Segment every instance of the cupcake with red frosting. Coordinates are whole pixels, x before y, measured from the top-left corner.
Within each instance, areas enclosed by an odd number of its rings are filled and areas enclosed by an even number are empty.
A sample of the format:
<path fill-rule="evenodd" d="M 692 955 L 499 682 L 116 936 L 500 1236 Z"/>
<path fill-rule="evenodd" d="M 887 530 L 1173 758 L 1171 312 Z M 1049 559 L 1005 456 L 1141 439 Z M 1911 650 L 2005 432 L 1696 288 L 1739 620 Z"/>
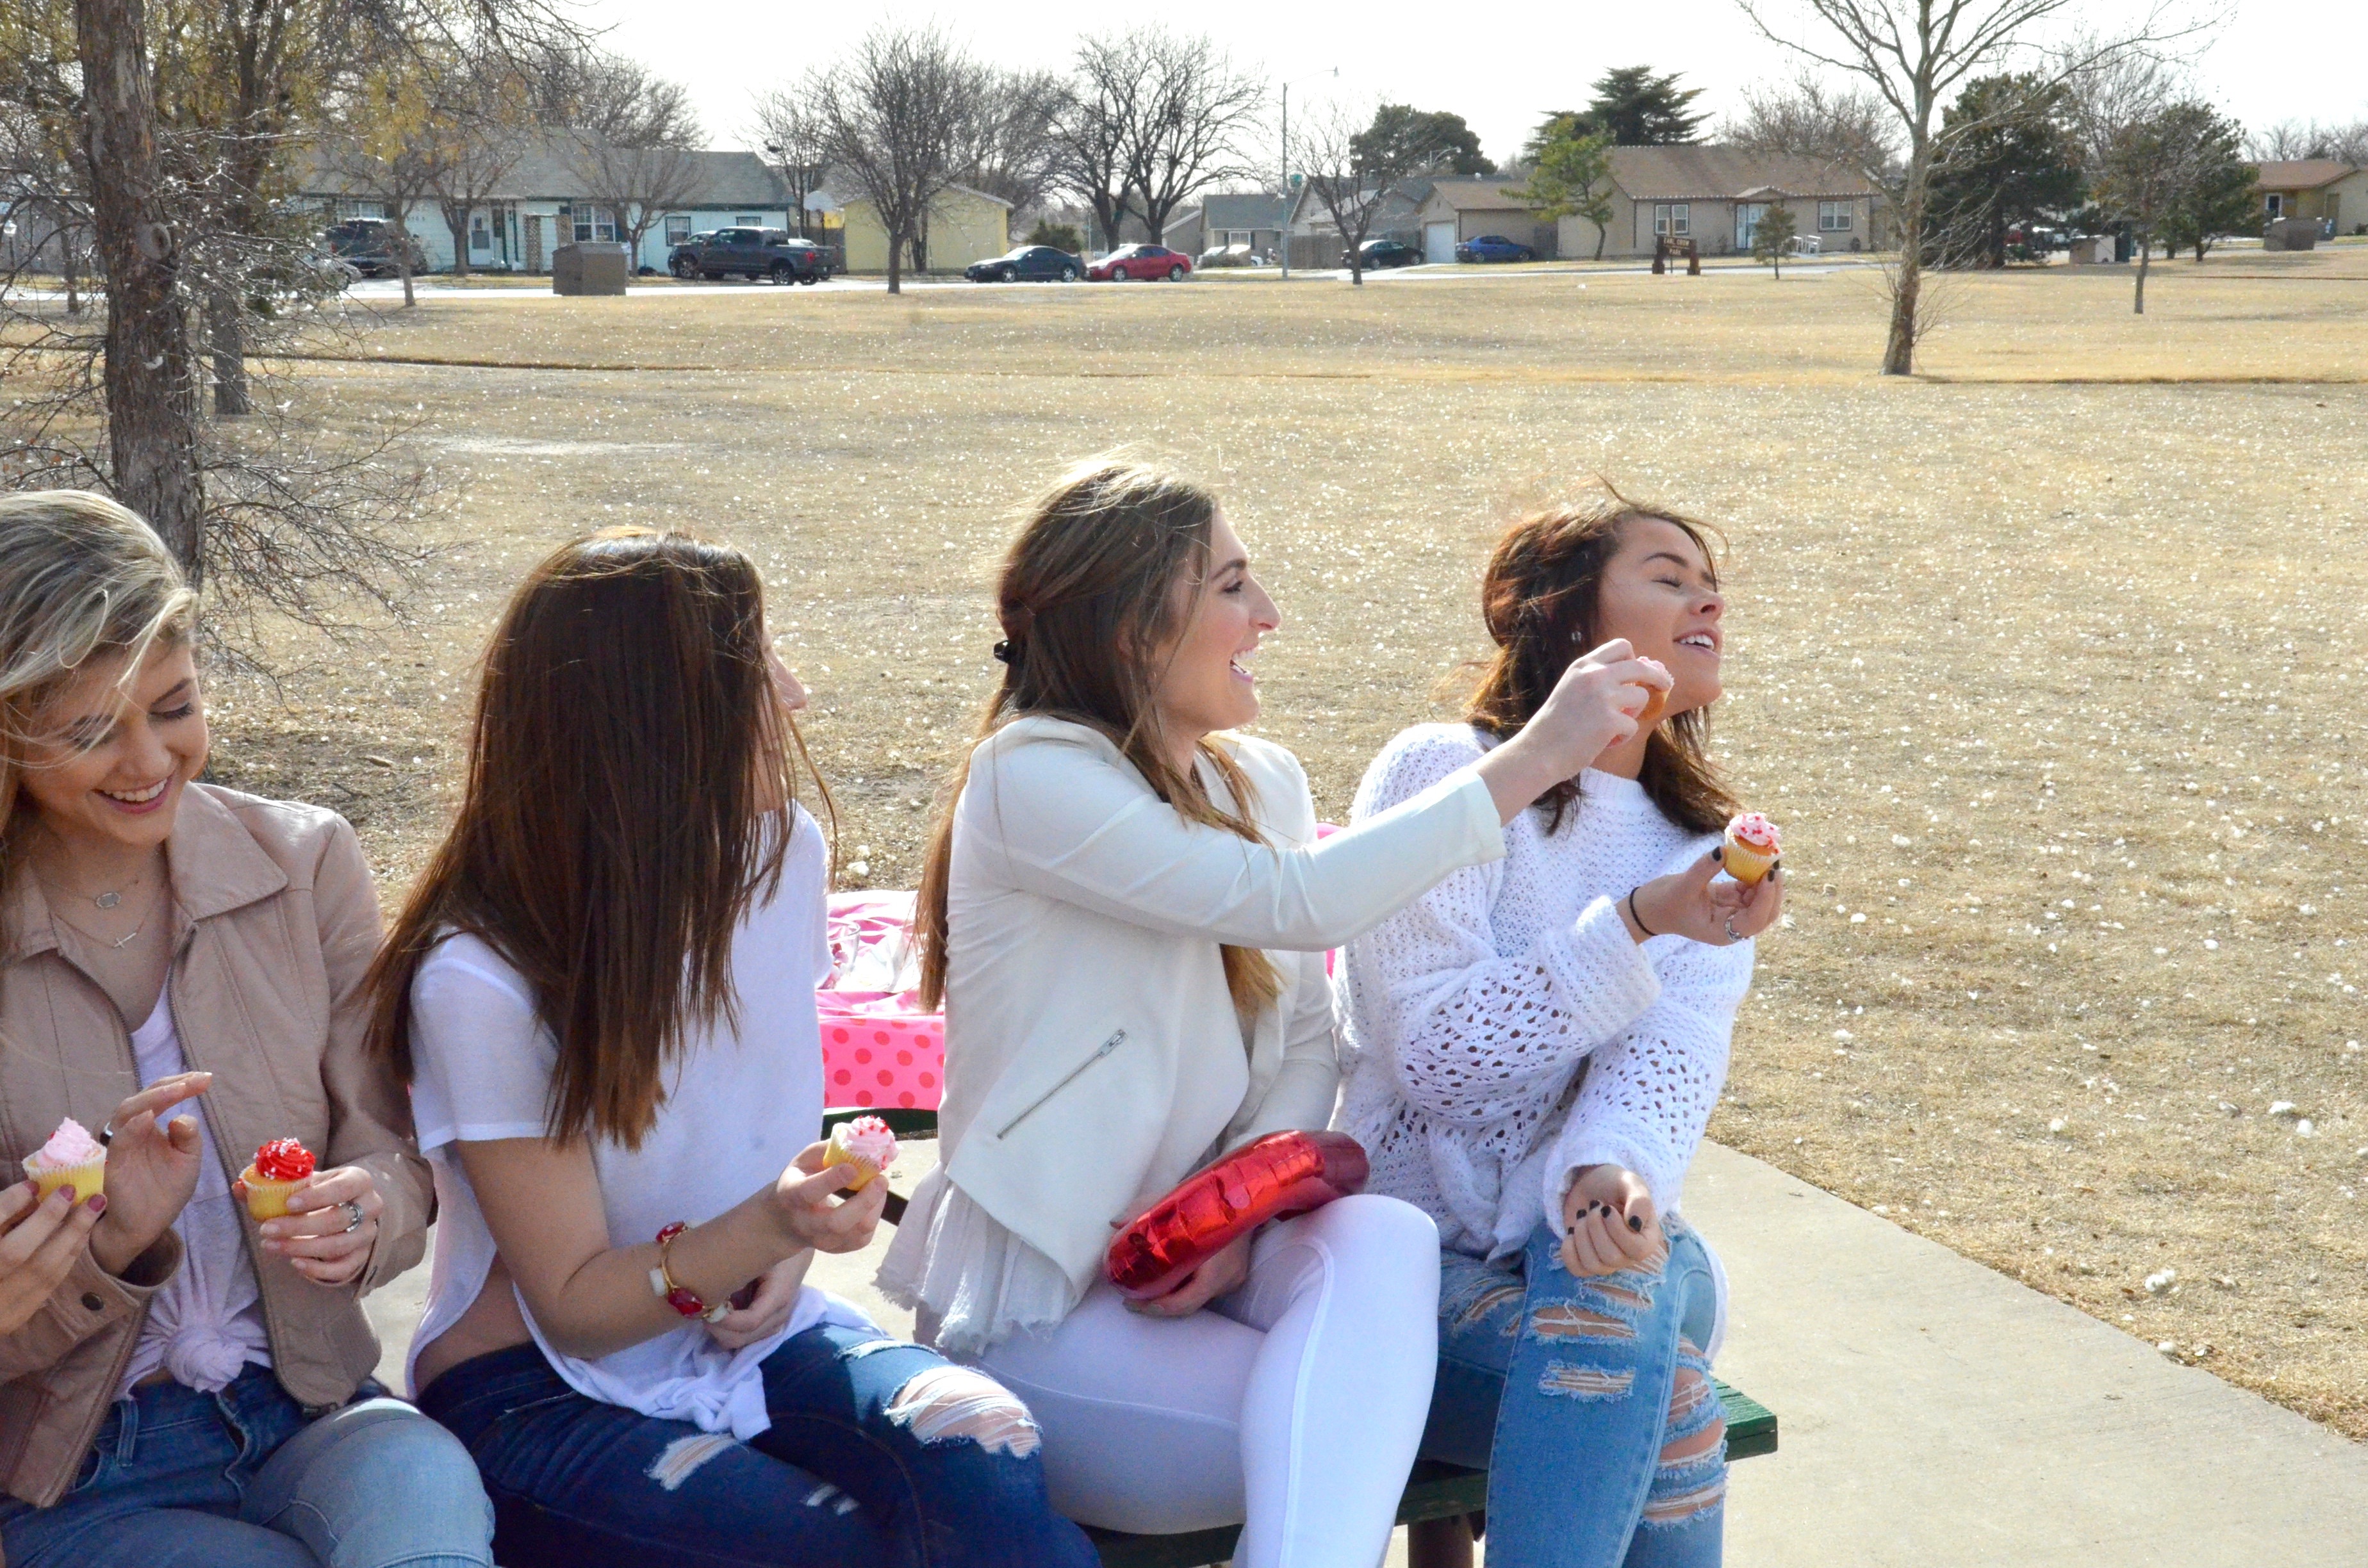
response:
<path fill-rule="evenodd" d="M 310 1180 L 316 1169 L 315 1156 L 293 1137 L 268 1142 L 257 1149 L 254 1161 L 241 1175 L 250 1215 L 259 1222 L 287 1215 L 289 1196 Z"/>
<path fill-rule="evenodd" d="M 844 1164 L 855 1165 L 860 1178 L 845 1191 L 858 1191 L 894 1163 L 897 1153 L 897 1140 L 883 1119 L 869 1115 L 857 1117 L 835 1126 L 825 1146 L 824 1168 Z"/>
<path fill-rule="evenodd" d="M 70 1118 L 63 1119 L 43 1145 L 22 1161 L 22 1167 L 37 1187 L 37 1200 L 45 1199 L 60 1187 L 72 1186 L 77 1202 L 103 1192 L 107 1150 L 84 1126 Z"/>
<path fill-rule="evenodd" d="M 1742 812 L 1734 817 L 1726 826 L 1722 853 L 1722 866 L 1734 880 L 1747 885 L 1756 884 L 1765 877 L 1781 854 L 1780 838 L 1775 825 L 1760 812 Z"/>

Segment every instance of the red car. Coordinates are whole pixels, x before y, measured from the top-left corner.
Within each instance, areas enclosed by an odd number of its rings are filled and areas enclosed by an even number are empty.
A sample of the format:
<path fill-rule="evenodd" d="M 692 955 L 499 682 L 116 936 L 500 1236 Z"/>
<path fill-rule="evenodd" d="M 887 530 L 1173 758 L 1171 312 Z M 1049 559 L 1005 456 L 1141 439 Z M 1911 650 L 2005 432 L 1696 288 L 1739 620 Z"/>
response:
<path fill-rule="evenodd" d="M 1193 270 L 1190 257 L 1158 244 L 1140 244 L 1123 246 L 1089 265 L 1085 275 L 1090 281 L 1156 280 L 1181 281 Z"/>

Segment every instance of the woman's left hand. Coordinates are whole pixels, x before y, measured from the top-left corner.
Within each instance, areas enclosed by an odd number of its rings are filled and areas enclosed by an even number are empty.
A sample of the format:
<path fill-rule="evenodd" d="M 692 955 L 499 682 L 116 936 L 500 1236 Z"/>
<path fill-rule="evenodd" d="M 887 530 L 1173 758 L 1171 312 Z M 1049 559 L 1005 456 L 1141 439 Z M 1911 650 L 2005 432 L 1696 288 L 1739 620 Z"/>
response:
<path fill-rule="evenodd" d="M 1148 1300 L 1126 1301 L 1129 1310 L 1156 1317 L 1183 1317 L 1200 1310 L 1211 1301 L 1233 1290 L 1247 1281 L 1252 1243 L 1255 1232 L 1240 1236 L 1215 1254 L 1168 1293 Z"/>
<path fill-rule="evenodd" d="M 286 1258 L 298 1274 L 324 1287 L 348 1284 L 363 1268 L 379 1233 L 378 1218 L 385 1205 L 368 1169 L 349 1165 L 319 1172 L 289 1197 L 287 1216 L 263 1222 L 259 1228 L 266 1251 Z M 243 1181 L 233 1184 L 240 1202 L 245 1202 L 246 1187 Z"/>
<path fill-rule="evenodd" d="M 1678 935 L 1712 946 L 1725 946 L 1758 937 L 1781 920 L 1784 888 L 1781 861 L 1759 882 L 1747 886 L 1721 877 L 1722 849 L 1714 848 L 1691 866 L 1640 885 L 1628 899 L 1622 899 L 1619 911 L 1634 939 L 1640 942 L 1649 936 Z"/>
<path fill-rule="evenodd" d="M 802 1252 L 778 1262 L 758 1278 L 758 1290 L 748 1307 L 734 1309 L 705 1327 L 712 1337 L 726 1348 L 736 1350 L 770 1335 L 787 1323 L 799 1300 L 812 1254 Z"/>

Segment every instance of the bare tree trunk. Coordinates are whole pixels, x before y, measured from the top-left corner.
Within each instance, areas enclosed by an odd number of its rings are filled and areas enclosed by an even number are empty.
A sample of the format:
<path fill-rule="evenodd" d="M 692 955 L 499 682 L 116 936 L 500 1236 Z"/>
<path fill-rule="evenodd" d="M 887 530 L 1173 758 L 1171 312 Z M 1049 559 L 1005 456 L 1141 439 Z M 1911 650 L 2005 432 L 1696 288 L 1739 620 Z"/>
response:
<path fill-rule="evenodd" d="M 452 204 L 438 203 L 453 242 L 455 278 L 464 278 L 470 275 L 469 251 L 467 234 L 468 209 Z"/>
<path fill-rule="evenodd" d="M 1892 283 L 1892 309 L 1882 369 L 1884 375 L 1911 375 L 1918 332 L 1922 263 L 1923 197 L 1922 181 L 1912 170 L 1900 215 L 1900 261 Z"/>
<path fill-rule="evenodd" d="M 154 141 L 155 111 L 144 44 L 143 0 L 75 0 L 75 21 L 84 89 L 82 131 L 97 238 L 108 308 L 103 381 L 108 424 L 111 487 L 120 500 L 151 522 L 196 586 L 201 572 L 202 490 L 197 455 L 196 369 L 186 310 L 177 284 L 176 238 L 165 221 Z"/>
<path fill-rule="evenodd" d="M 61 248 L 61 265 L 66 294 L 66 309 L 69 315 L 79 316 L 82 312 L 81 285 L 72 226 L 68 225 L 59 230 Z"/>
<path fill-rule="evenodd" d="M 2151 252 L 2151 235 L 2143 235 L 2139 241 L 2139 263 L 2135 277 L 2134 301 L 2134 313 L 2143 315 L 2145 312 L 2145 290 L 2148 272 Z"/>
<path fill-rule="evenodd" d="M 409 253 L 411 249 L 406 222 L 399 216 L 394 223 L 394 240 L 395 260 L 403 291 L 404 304 L 406 309 L 416 307 L 416 297 L 413 271 Z"/>
<path fill-rule="evenodd" d="M 888 236 L 888 276 L 887 291 L 892 295 L 901 294 L 902 262 L 903 253 L 907 238 L 901 226 L 890 229 Z"/>

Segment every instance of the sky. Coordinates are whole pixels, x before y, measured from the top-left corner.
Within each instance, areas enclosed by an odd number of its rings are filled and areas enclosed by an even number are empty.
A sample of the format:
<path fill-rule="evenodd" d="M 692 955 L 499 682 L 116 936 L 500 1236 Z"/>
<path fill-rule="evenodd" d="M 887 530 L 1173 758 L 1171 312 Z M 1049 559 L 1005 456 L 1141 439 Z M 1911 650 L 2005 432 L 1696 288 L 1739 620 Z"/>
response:
<path fill-rule="evenodd" d="M 584 14 L 609 29 L 608 44 L 692 89 L 712 145 L 748 145 L 751 97 L 824 62 L 881 19 L 938 24 L 982 57 L 1013 66 L 1059 67 L 1070 56 L 1076 35 L 1155 20 L 1206 35 L 1276 85 L 1290 81 L 1294 106 L 1331 95 L 1352 109 L 1388 100 L 1462 113 L 1495 159 L 1510 157 L 1544 113 L 1583 104 L 1588 85 L 1606 67 L 1646 62 L 1706 90 L 1696 105 L 1720 114 L 1738 108 L 1745 88 L 1792 75 L 1792 58 L 1754 32 L 1733 0 L 1629 0 L 1623 4 L 1502 0 L 1476 6 L 1395 0 L 1208 0 L 1174 11 L 1149 0 L 1121 6 L 893 4 L 771 6 L 742 0 L 585 0 Z M 2218 0 L 2221 21 L 2191 66 L 2209 100 L 2250 128 L 2292 119 L 2368 119 L 2368 7 L 2351 0 Z M 2072 9 L 2103 28 L 2133 13 L 2130 0 L 2073 0 Z M 1799 0 L 1768 0 L 1774 14 L 1785 15 Z"/>

